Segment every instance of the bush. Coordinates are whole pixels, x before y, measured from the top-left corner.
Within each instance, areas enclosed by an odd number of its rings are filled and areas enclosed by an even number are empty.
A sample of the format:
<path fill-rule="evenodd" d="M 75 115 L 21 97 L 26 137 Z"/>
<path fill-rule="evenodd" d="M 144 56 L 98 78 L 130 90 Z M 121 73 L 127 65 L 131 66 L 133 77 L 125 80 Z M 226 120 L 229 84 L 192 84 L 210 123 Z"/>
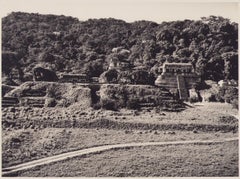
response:
<path fill-rule="evenodd" d="M 189 98 L 189 102 L 192 103 L 199 102 L 199 98 L 195 96 L 193 96 Z"/>
<path fill-rule="evenodd" d="M 231 102 L 232 106 L 234 109 L 238 109 L 238 99 L 233 99 Z"/>
<path fill-rule="evenodd" d="M 128 109 L 139 109 L 140 108 L 138 100 L 134 99 L 131 99 L 127 101 L 126 106 Z"/>
<path fill-rule="evenodd" d="M 217 95 L 216 96 L 216 100 L 220 102 L 224 102 L 224 101 L 228 103 L 236 103 L 236 101 L 238 98 L 238 89 L 236 87 L 230 86 L 224 86 L 222 87 L 221 87 Z"/>
<path fill-rule="evenodd" d="M 110 99 L 102 99 L 101 102 L 101 107 L 104 109 L 111 110 L 115 111 L 118 110 L 119 107 L 117 101 Z"/>
<path fill-rule="evenodd" d="M 131 78 L 133 79 L 131 79 L 133 84 L 145 84 L 154 85 L 154 83 L 155 79 L 153 74 L 148 72 L 149 71 L 141 70 L 136 70 L 138 71 L 133 71 L 131 74 Z"/>
<path fill-rule="evenodd" d="M 213 93 L 209 98 L 209 102 L 216 102 L 217 100 L 216 101 L 216 97 Z"/>
<path fill-rule="evenodd" d="M 163 105 L 163 109 L 171 111 L 177 111 L 184 107 L 182 101 L 178 101 L 180 100 L 176 101 L 170 101 L 172 102 L 168 101 L 164 101 L 162 105 Z"/>
<path fill-rule="evenodd" d="M 100 109 L 101 108 L 101 104 L 100 103 L 96 103 L 92 105 L 93 109 L 96 110 Z"/>
<path fill-rule="evenodd" d="M 111 69 L 107 71 L 106 71 L 100 75 L 99 80 L 100 83 L 117 83 L 118 75 L 119 77 L 119 72 L 115 69 Z"/>

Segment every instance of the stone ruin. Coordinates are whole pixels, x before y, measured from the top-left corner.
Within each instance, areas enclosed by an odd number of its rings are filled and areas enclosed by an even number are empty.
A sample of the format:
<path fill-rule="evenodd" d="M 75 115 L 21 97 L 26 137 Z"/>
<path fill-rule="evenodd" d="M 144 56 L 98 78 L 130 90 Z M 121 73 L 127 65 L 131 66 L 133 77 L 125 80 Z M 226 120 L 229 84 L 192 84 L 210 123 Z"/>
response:
<path fill-rule="evenodd" d="M 188 98 L 189 94 L 188 95 L 188 90 L 192 88 L 194 84 L 195 84 L 201 81 L 200 77 L 196 74 L 193 67 L 191 63 L 173 63 L 165 62 L 161 68 L 162 73 L 159 75 L 155 82 L 155 85 L 159 86 L 178 93 L 180 99 L 185 100 Z"/>
<path fill-rule="evenodd" d="M 60 79 L 59 82 L 66 83 L 86 83 L 90 82 L 90 81 L 89 77 L 85 74 L 62 74 Z"/>
<path fill-rule="evenodd" d="M 113 57 L 110 61 L 109 67 L 108 70 L 115 69 L 120 71 L 125 70 L 127 70 L 131 68 L 131 64 L 127 61 L 125 60 L 121 60 L 114 58 Z"/>

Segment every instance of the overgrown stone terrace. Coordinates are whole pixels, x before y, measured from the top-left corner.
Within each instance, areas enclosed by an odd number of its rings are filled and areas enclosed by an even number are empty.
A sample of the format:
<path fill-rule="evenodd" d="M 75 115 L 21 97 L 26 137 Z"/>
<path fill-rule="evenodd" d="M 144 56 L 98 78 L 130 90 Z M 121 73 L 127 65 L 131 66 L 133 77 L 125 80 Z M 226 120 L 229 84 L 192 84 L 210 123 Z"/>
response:
<path fill-rule="evenodd" d="M 80 101 L 75 100 L 71 100 L 67 106 L 63 104 L 58 106 L 60 100 L 68 100 L 68 96 L 64 97 L 64 93 L 60 92 L 56 92 L 58 87 L 72 86 L 71 90 L 74 91 L 75 86 L 90 90 L 91 95 L 88 95 L 88 100 L 92 107 L 97 108 L 102 107 L 108 109 L 116 110 L 123 107 L 134 108 L 160 106 L 164 108 L 169 108 L 171 105 L 171 109 L 183 106 L 182 105 L 178 98 L 187 100 L 188 96 L 188 91 L 189 87 L 198 82 L 200 78 L 194 73 L 191 64 L 187 63 L 164 63 L 163 68 L 163 73 L 158 77 L 162 78 L 155 81 L 158 86 L 141 85 L 121 84 L 122 85 L 112 84 L 107 80 L 103 86 L 99 79 L 92 80 L 87 74 L 62 74 L 59 79 L 54 72 L 40 67 L 33 68 L 33 80 L 36 82 L 28 82 L 23 84 L 6 94 L 3 101 L 3 107 L 8 105 L 11 106 L 10 103 L 5 102 L 7 98 L 5 97 L 19 97 L 19 106 L 40 107 L 66 107 Z M 118 63 L 114 63 L 111 61 L 109 65 L 110 70 L 122 71 Z M 174 94 L 169 92 L 169 90 L 174 89 L 179 92 Z M 94 90 L 91 86 L 95 86 L 98 86 L 98 91 Z M 51 86 L 56 86 L 52 90 Z M 77 91 L 75 95 L 76 97 L 78 92 Z"/>
<path fill-rule="evenodd" d="M 3 99 L 3 104 L 9 98 L 19 99 L 18 106 L 41 107 L 68 107 L 74 105 L 79 105 L 79 107 L 89 107 L 91 106 L 95 108 L 103 107 L 109 109 L 107 108 L 112 108 L 112 110 L 117 110 L 118 108 L 122 108 L 126 107 L 131 108 L 136 108 L 147 106 L 151 107 L 158 106 L 169 108 L 174 107 L 174 104 L 182 106 L 180 102 L 167 90 L 157 88 L 153 86 L 147 85 L 123 85 L 117 84 L 75 83 L 42 82 L 27 82 L 22 85 L 7 93 Z"/>

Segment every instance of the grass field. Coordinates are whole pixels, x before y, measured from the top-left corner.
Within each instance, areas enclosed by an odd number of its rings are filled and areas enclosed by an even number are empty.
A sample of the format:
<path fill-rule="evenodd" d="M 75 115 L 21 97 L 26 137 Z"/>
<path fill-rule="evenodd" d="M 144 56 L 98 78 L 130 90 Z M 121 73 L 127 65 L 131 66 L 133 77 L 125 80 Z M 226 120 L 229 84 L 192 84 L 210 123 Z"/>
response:
<path fill-rule="evenodd" d="M 155 142 L 166 141 L 189 140 L 196 140 L 200 139 L 205 140 L 219 138 L 229 138 L 238 136 L 236 133 L 224 133 L 220 132 L 210 133 L 206 133 L 202 132 L 194 133 L 191 131 L 164 131 L 138 130 L 128 131 L 118 130 L 96 129 L 85 129 L 71 128 L 65 129 L 47 128 L 42 130 L 34 131 L 34 129 L 23 130 L 18 130 L 13 133 L 3 133 L 2 154 L 3 167 L 5 167 L 35 159 L 41 158 L 74 150 L 96 146 L 100 145 L 111 144 L 125 143 L 136 142 Z M 21 140 L 21 142 L 16 144 L 12 142 L 12 139 L 16 139 L 16 138 Z"/>
<path fill-rule="evenodd" d="M 6 167 L 25 162 L 70 151 L 102 145 L 136 142 L 152 142 L 186 140 L 204 140 L 222 138 L 229 138 L 238 136 L 238 119 L 231 115 L 237 115 L 238 110 L 232 109 L 231 105 L 220 103 L 207 103 L 204 105 L 197 104 L 181 112 L 170 112 L 162 111 L 158 112 L 154 109 L 150 110 L 147 109 L 138 111 L 127 110 L 123 109 L 119 111 L 105 111 L 101 110 L 93 111 L 67 111 L 67 109 L 60 110 L 60 107 L 53 110 L 48 109 L 26 108 L 13 109 L 11 108 L 3 110 L 3 120 L 17 123 L 6 126 L 3 124 L 2 137 L 2 166 Z M 81 126 L 81 122 L 77 127 L 65 127 L 65 121 L 73 121 L 86 122 L 87 126 Z M 47 122 L 50 126 L 43 126 L 42 122 Z M 214 156 L 216 151 L 212 148 L 212 153 Z M 191 152 L 191 146 L 189 146 L 188 151 Z M 59 124 L 55 127 L 53 124 Z M 231 149 L 229 155 L 233 152 Z M 90 124 L 95 121 L 94 125 Z M 140 176 L 148 176 L 140 174 Z M 122 151 L 124 153 L 129 151 Z"/>
<path fill-rule="evenodd" d="M 154 176 L 163 177 L 172 177 L 176 176 L 181 177 L 194 177 L 203 176 L 207 177 L 228 176 L 238 176 L 238 142 L 228 142 L 221 144 L 197 145 L 160 146 L 142 147 L 138 148 L 122 149 L 112 151 L 108 151 L 98 154 L 87 155 L 83 157 L 79 157 L 41 167 L 36 167 L 36 168 L 18 173 L 18 176 L 39 177 L 37 176 L 46 177 L 44 176 L 53 177 L 73 177 L 77 176 L 94 177 L 145 177 L 149 176 L 154 177 Z"/>

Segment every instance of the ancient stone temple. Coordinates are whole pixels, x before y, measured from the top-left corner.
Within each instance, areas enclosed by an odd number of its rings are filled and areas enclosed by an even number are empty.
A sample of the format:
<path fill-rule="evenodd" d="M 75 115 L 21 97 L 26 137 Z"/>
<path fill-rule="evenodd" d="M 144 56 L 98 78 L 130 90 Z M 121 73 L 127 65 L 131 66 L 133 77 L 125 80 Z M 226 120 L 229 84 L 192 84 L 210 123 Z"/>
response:
<path fill-rule="evenodd" d="M 192 86 L 198 82 L 200 82 L 200 78 L 194 71 L 194 69 L 191 63 L 173 63 L 165 62 L 161 68 L 162 68 L 162 72 L 158 77 L 155 82 L 155 86 L 156 85 L 160 87 L 163 87 L 172 91 L 177 91 L 179 95 L 179 98 L 184 100 L 188 98 L 189 94 L 188 95 L 188 90 L 192 88 Z"/>
<path fill-rule="evenodd" d="M 121 70 L 120 71 L 129 69 L 131 65 L 130 64 L 128 61 L 124 60 L 119 60 L 115 58 L 113 58 L 110 60 L 109 69 L 108 67 L 109 71 L 111 69 Z"/>

